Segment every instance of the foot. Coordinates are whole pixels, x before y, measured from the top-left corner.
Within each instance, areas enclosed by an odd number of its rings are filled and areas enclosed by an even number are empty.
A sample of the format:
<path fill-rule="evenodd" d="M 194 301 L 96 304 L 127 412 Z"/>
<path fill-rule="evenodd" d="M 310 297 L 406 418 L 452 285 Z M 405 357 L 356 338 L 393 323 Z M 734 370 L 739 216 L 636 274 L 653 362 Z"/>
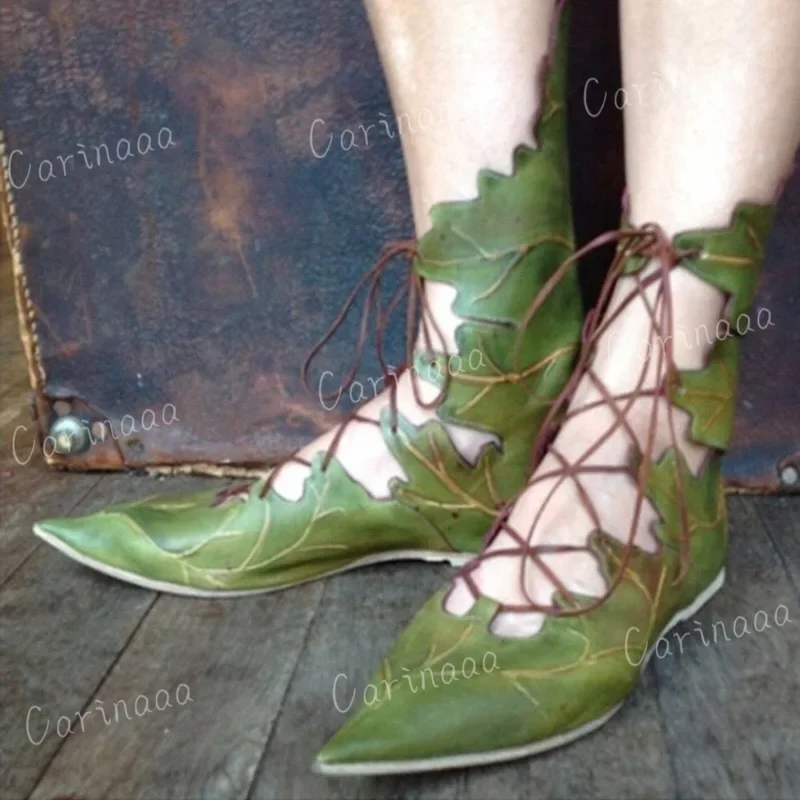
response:
<path fill-rule="evenodd" d="M 397 379 L 397 391 L 385 393 L 361 408 L 347 424 L 312 443 L 265 480 L 224 492 L 153 498 L 80 518 L 48 520 L 35 525 L 35 533 L 83 564 L 144 587 L 177 593 L 223 595 L 268 591 L 377 561 L 404 558 L 461 561 L 479 551 L 485 531 L 501 505 L 521 489 L 530 465 L 530 446 L 551 405 L 567 381 L 577 350 L 582 311 L 574 268 L 549 281 L 572 251 L 564 114 L 565 52 L 562 34 L 555 68 L 546 74 L 543 110 L 534 135 L 540 149 L 516 148 L 511 176 L 481 172 L 475 200 L 436 206 L 431 213 L 433 228 L 416 244 L 413 287 L 425 286 L 430 315 L 441 336 L 432 335 L 433 355 L 418 347 L 413 367 Z M 525 313 L 536 297 L 538 310 L 530 319 Z M 434 408 L 423 407 L 438 398 Z"/>
<path fill-rule="evenodd" d="M 773 207 L 741 204 L 729 229 L 681 234 L 670 244 L 658 238 L 658 269 L 633 256 L 619 265 L 630 277 L 620 281 L 604 324 L 589 327 L 589 343 L 578 365 L 595 379 L 578 372 L 564 427 L 524 491 L 518 497 L 485 552 L 468 564 L 450 587 L 434 596 L 405 630 L 370 685 L 381 688 L 376 698 L 371 696 L 319 754 L 316 767 L 321 773 L 342 775 L 423 771 L 503 761 L 543 752 L 587 734 L 607 721 L 632 693 L 659 637 L 692 615 L 723 585 L 727 538 L 720 463 L 732 426 L 738 350 L 737 335 L 702 347 L 682 338 L 679 326 L 695 301 L 708 312 L 722 306 L 718 292 L 726 294 L 723 312 L 729 323 L 746 311 L 752 299 Z M 623 302 L 637 278 L 644 284 L 654 275 L 650 307 L 660 324 L 668 368 L 656 360 L 629 357 L 635 346 L 662 347 L 640 323 L 649 306 L 637 292 L 638 304 Z M 636 240 L 651 255 L 653 240 L 641 235 Z M 702 302 L 695 279 L 707 284 Z M 681 342 L 673 348 L 668 332 Z"/>
<path fill-rule="evenodd" d="M 665 301 L 656 263 L 651 263 L 637 275 L 619 278 L 602 332 L 597 338 L 592 368 L 579 382 L 558 435 L 509 513 L 508 526 L 536 546 L 581 548 L 571 552 L 551 553 L 543 558 L 548 570 L 534 563 L 523 564 L 520 551 L 511 533 L 503 528 L 486 549 L 485 557 L 470 574 L 479 592 L 505 606 L 550 605 L 559 585 L 584 596 L 601 597 L 608 586 L 594 555 L 583 549 L 592 531 L 600 529 L 624 545 L 632 534 L 632 543 L 643 552 L 655 554 L 660 546 L 653 529 L 659 517 L 651 501 L 640 497 L 630 461 L 649 450 L 651 460 L 658 461 L 674 443 L 694 476 L 710 451 L 690 439 L 691 415 L 662 396 L 653 397 L 666 378 L 667 346 L 671 343 L 671 359 L 678 371 L 699 371 L 706 362 L 715 340 L 706 338 L 696 343 L 676 331 L 715 330 L 724 304 L 723 294 L 680 265 L 671 271 L 669 281 L 674 313 L 672 332 L 666 336 L 655 330 L 648 309 L 661 316 Z M 494 620 L 492 631 L 501 636 L 531 636 L 539 631 L 547 616 L 539 611 L 505 611 Z M 445 609 L 460 616 L 467 612 L 476 599 L 466 580 L 459 579 L 448 599 Z M 654 280 L 643 292 L 638 290 L 638 281 Z M 565 467 L 578 476 L 575 480 L 564 477 Z"/>

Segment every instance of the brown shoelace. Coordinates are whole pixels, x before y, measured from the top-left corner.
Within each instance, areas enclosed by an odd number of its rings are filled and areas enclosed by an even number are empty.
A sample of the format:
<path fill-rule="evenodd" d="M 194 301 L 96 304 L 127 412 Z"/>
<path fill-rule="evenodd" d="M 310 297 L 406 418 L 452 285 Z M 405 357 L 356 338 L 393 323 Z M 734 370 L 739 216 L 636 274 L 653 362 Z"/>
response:
<path fill-rule="evenodd" d="M 525 537 L 507 523 L 516 497 L 508 502 L 496 519 L 486 538 L 483 552 L 463 567 L 457 575 L 465 581 L 475 600 L 482 594 L 471 574 L 484 562 L 502 556 L 521 556 L 520 585 L 527 604 L 499 604 L 499 610 L 509 612 L 541 612 L 556 616 L 588 613 L 606 601 L 622 579 L 635 547 L 634 541 L 645 500 L 649 472 L 654 448 L 659 400 L 665 398 L 671 447 L 679 452 L 673 406 L 669 401 L 670 389 L 677 377 L 672 341 L 673 313 L 670 273 L 687 256 L 696 255 L 698 251 L 677 251 L 661 228 L 652 224 L 637 229 L 624 229 L 603 234 L 575 253 L 559 268 L 528 309 L 520 330 L 525 330 L 527 323 L 541 305 L 549 290 L 576 261 L 592 250 L 616 242 L 617 250 L 596 306 L 586 317 L 578 361 L 569 381 L 551 407 L 534 444 L 532 465 L 537 466 L 546 449 L 561 465 L 537 475 L 518 493 L 517 498 L 532 486 L 546 480 L 554 480 Z M 544 560 L 544 556 L 580 552 L 596 555 L 588 543 L 584 545 L 532 545 L 533 535 L 545 509 L 558 488 L 567 480 L 573 483 L 596 531 L 604 530 L 598 513 L 580 480 L 580 475 L 626 473 L 636 485 L 637 495 L 632 522 L 617 573 L 604 594 L 591 603 L 582 605 Z M 662 344 L 656 365 L 656 376 L 662 376 L 655 389 L 643 389 L 649 366 L 647 357 L 633 391 L 613 396 L 592 368 L 592 357 L 601 336 L 617 318 L 637 297 L 642 299 L 652 326 Z M 639 441 L 626 417 L 636 400 L 652 397 L 648 435 L 635 466 L 593 465 L 584 463 L 618 430 L 623 428 L 635 444 Z M 572 464 L 552 445 L 557 429 L 567 420 L 605 404 L 611 410 L 615 420 L 602 436 Z M 610 301 L 612 290 L 627 264 L 633 258 L 654 259 L 658 269 L 643 279 L 638 271 L 629 276 L 635 281 L 635 287 L 612 312 L 600 321 Z M 525 578 L 529 562 L 538 566 L 564 600 L 563 605 L 541 605 L 532 600 L 527 590 Z M 680 569 L 675 581 L 680 580 L 688 565 L 689 524 L 682 473 L 677 470 L 677 501 L 680 511 Z M 587 377 L 600 395 L 600 399 L 570 411 L 568 407 L 580 382 Z M 514 540 L 515 545 L 487 552 L 486 548 L 502 530 Z M 653 284 L 657 285 L 655 300 L 652 304 L 645 292 Z M 521 343 L 518 339 L 516 350 L 517 361 Z"/>
<path fill-rule="evenodd" d="M 340 328 L 351 311 L 364 287 L 368 287 L 360 324 L 355 353 L 348 373 L 338 392 L 321 395 L 320 400 L 329 400 L 347 390 L 355 380 L 369 334 L 370 320 L 374 310 L 376 351 L 384 383 L 388 387 L 391 428 L 394 434 L 398 427 L 397 382 L 401 374 L 413 365 L 414 351 L 414 336 L 419 325 L 429 363 L 435 363 L 431 328 L 438 338 L 441 352 L 445 351 L 444 337 L 431 315 L 424 289 L 424 280 L 413 267 L 414 261 L 418 256 L 415 240 L 398 240 L 387 245 L 374 266 L 358 281 L 329 329 L 309 353 L 302 366 L 302 380 L 308 392 L 314 394 L 309 382 L 309 372 L 314 359 Z M 384 338 L 388 322 L 406 294 L 407 296 L 406 329 L 406 356 L 402 365 L 396 369 L 387 364 L 384 349 Z M 406 258 L 408 269 L 408 278 L 391 297 L 385 309 L 381 307 L 381 281 L 389 267 L 400 255 Z M 346 418 L 339 426 L 323 458 L 322 471 L 326 470 L 335 455 L 348 425 L 355 421 L 371 424 L 380 427 L 380 422 L 360 414 L 358 406 L 349 412 Z M 445 370 L 443 374 L 444 384 L 435 398 L 427 403 L 422 400 L 419 377 L 416 370 L 411 369 L 412 390 L 417 403 L 424 408 L 434 408 L 442 401 L 448 389 L 449 373 Z M 273 466 L 259 494 L 262 499 L 266 496 L 279 469 L 290 461 L 310 468 L 311 462 L 297 455 L 297 451 Z M 218 506 L 228 499 L 249 493 L 250 485 L 237 485 L 225 489 L 218 493 L 213 505 Z"/>

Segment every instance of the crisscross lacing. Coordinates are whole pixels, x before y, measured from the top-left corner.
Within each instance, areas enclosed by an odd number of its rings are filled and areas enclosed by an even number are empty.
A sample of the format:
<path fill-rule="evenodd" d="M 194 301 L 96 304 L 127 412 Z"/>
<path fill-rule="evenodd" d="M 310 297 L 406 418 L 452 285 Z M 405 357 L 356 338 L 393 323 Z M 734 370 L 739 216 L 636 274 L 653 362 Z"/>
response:
<path fill-rule="evenodd" d="M 519 579 L 525 603 L 500 603 L 500 612 L 541 612 L 554 616 L 575 615 L 589 612 L 607 600 L 621 580 L 634 550 L 634 541 L 646 498 L 649 471 L 653 458 L 659 400 L 666 400 L 667 422 L 671 447 L 678 451 L 678 439 L 670 391 L 679 376 L 672 351 L 673 307 L 669 274 L 686 257 L 697 254 L 696 250 L 677 250 L 659 225 L 649 224 L 636 229 L 625 229 L 601 235 L 567 259 L 550 279 L 553 284 L 579 259 L 592 250 L 617 241 L 617 250 L 596 306 L 586 317 L 578 361 L 569 381 L 551 407 L 534 444 L 533 465 L 538 465 L 546 450 L 559 462 L 559 466 L 535 475 L 516 497 L 546 479 L 554 481 L 525 536 L 508 523 L 516 498 L 508 502 L 487 535 L 483 552 L 458 572 L 476 601 L 482 593 L 471 574 L 485 561 L 504 556 L 521 557 Z M 594 530 L 603 531 L 599 514 L 579 477 L 590 473 L 622 473 L 632 477 L 637 491 L 632 523 L 616 575 L 609 583 L 604 594 L 590 603 L 580 602 L 545 561 L 543 556 L 579 552 L 597 556 L 588 541 L 585 545 L 532 544 L 533 535 L 546 507 L 559 487 L 566 481 L 573 482 L 581 503 L 590 516 Z M 647 315 L 662 345 L 656 356 L 657 381 L 654 389 L 643 388 L 649 367 L 647 359 L 632 391 L 613 395 L 592 367 L 599 339 L 619 315 L 638 297 L 643 301 Z M 614 421 L 600 438 L 572 464 L 553 445 L 556 431 L 566 420 L 603 405 L 611 409 Z M 642 398 L 651 398 L 648 433 L 643 448 L 637 447 L 639 457 L 627 466 L 589 464 L 585 462 L 617 431 L 623 429 L 634 442 L 639 442 L 626 416 L 634 403 Z M 633 259 L 654 260 L 658 268 L 644 278 L 637 270 L 631 274 L 636 286 L 613 311 L 603 318 L 614 286 Z M 676 503 L 680 511 L 680 566 L 675 581 L 680 580 L 686 570 L 688 557 L 689 525 L 682 474 L 678 469 Z M 550 605 L 537 604 L 530 596 L 525 579 L 531 561 L 547 577 L 556 590 Z M 570 411 L 568 407 L 580 381 L 587 377 L 601 397 Z M 492 550 L 486 549 L 502 530 L 513 539 L 515 545 Z M 521 327 L 522 331 L 548 293 L 543 291 L 529 307 Z M 649 286 L 655 286 L 655 300 L 651 301 L 646 293 Z"/>
<path fill-rule="evenodd" d="M 340 328 L 355 304 L 362 290 L 368 287 L 362 313 L 355 353 L 348 373 L 338 392 L 320 396 L 322 401 L 329 400 L 347 390 L 355 380 L 369 334 L 370 320 L 374 309 L 376 351 L 384 383 L 388 387 L 391 430 L 396 433 L 398 423 L 397 382 L 401 374 L 413 365 L 416 332 L 419 327 L 429 363 L 435 358 L 431 333 L 435 333 L 442 353 L 446 348 L 444 336 L 435 321 L 428 305 L 424 289 L 424 280 L 413 267 L 418 254 L 415 240 L 398 240 L 387 245 L 377 261 L 355 285 L 329 329 L 310 352 L 303 363 L 302 378 L 307 391 L 314 394 L 309 382 L 309 373 L 313 360 Z M 384 349 L 384 336 L 388 322 L 404 297 L 407 294 L 406 331 L 406 357 L 400 367 L 394 368 L 387 364 Z M 389 267 L 400 255 L 407 261 L 408 277 L 391 297 L 385 308 L 381 307 L 381 281 Z M 335 456 L 347 426 L 355 421 L 380 426 L 380 422 L 360 414 L 358 406 L 349 412 L 345 420 L 341 423 L 324 455 L 321 468 L 325 470 Z M 435 408 L 443 399 L 448 389 L 449 371 L 442 371 L 443 384 L 436 396 L 427 402 L 422 399 L 420 380 L 416 370 L 411 369 L 411 384 L 415 399 L 421 408 Z M 269 491 L 280 468 L 291 461 L 309 468 L 311 463 L 298 455 L 299 449 L 271 468 L 258 495 L 263 499 Z M 218 493 L 213 505 L 217 506 L 232 498 L 248 495 L 251 484 L 228 487 Z"/>

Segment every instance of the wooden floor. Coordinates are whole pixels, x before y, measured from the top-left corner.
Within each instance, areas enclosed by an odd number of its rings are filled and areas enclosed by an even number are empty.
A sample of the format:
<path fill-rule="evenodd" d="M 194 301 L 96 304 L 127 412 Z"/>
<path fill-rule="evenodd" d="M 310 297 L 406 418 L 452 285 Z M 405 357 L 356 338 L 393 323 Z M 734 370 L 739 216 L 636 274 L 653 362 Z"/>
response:
<path fill-rule="evenodd" d="M 34 439 L 27 404 L 29 388 L 9 297 L 8 264 L 0 264 L 0 591 L 0 798 L 70 798 L 84 800 L 259 798 L 601 798 L 754 798 L 758 800 L 800 798 L 800 498 L 729 497 L 732 543 L 728 587 L 690 624 L 682 626 L 682 654 L 673 638 L 671 653 L 653 659 L 639 690 L 621 713 L 597 733 L 550 755 L 497 767 L 406 778 L 328 780 L 309 771 L 317 750 L 342 723 L 353 687 L 362 692 L 380 658 L 415 610 L 447 577 L 447 568 L 420 564 L 375 567 L 262 598 L 220 601 L 180 599 L 133 588 L 84 569 L 34 538 L 30 525 L 40 517 L 93 511 L 107 504 L 160 491 L 222 483 L 200 478 L 161 479 L 123 475 L 62 474 L 46 470 L 37 456 L 24 466 Z M 57 727 L 61 715 L 73 719 L 73 731 L 62 738 Z M 767 618 L 772 628 L 757 632 Z"/>

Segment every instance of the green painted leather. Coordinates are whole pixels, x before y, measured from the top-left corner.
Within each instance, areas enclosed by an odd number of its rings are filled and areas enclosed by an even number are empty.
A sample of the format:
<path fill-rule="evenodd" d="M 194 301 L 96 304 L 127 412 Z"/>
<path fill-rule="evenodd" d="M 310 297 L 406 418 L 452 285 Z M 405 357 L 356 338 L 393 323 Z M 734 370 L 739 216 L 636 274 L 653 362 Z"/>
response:
<path fill-rule="evenodd" d="M 581 607 L 597 606 L 577 616 L 548 616 L 540 632 L 528 638 L 500 638 L 488 629 L 499 605 L 482 596 L 463 618 L 444 612 L 445 589 L 432 597 L 403 633 L 373 679 L 360 708 L 318 755 L 320 765 L 371 764 L 374 771 L 415 760 L 425 761 L 456 756 L 484 754 L 537 744 L 598 721 L 618 707 L 637 686 L 647 653 L 677 614 L 691 606 L 721 573 L 727 556 L 727 528 L 720 460 L 731 436 L 739 345 L 734 324 L 738 315 L 746 312 L 753 297 L 773 208 L 743 204 L 738 207 L 728 230 L 696 231 L 674 237 L 674 248 L 699 248 L 698 257 L 686 258 L 680 263 L 730 295 L 727 313 L 733 337 L 726 339 L 724 326 L 703 370 L 681 372 L 671 392 L 674 403 L 692 414 L 691 437 L 710 448 L 710 458 L 697 476 L 693 476 L 674 447 L 649 467 L 646 495 L 660 516 L 656 532 L 662 548 L 652 555 L 635 548 L 617 586 L 599 607 L 596 598 L 577 597 Z M 604 532 L 594 532 L 589 542 L 610 585 L 619 575 L 626 546 Z M 681 484 L 689 526 L 687 569 L 681 575 Z M 632 272 L 642 268 L 642 260 L 627 265 Z M 559 607 L 566 608 L 565 598 L 554 598 Z"/>
<path fill-rule="evenodd" d="M 417 428 L 401 416 L 393 433 L 388 409 L 381 421 L 383 437 L 409 479 L 393 482 L 391 499 L 376 500 L 347 475 L 334 457 L 324 471 L 321 454 L 315 458 L 300 501 L 290 503 L 271 490 L 260 500 L 261 481 L 253 485 L 246 500 L 212 509 L 215 493 L 157 497 L 115 507 L 86 517 L 45 520 L 37 528 L 59 539 L 68 552 L 133 576 L 189 589 L 231 592 L 283 587 L 356 565 L 359 561 L 405 551 L 441 554 L 479 551 L 483 536 L 500 505 L 522 487 L 530 466 L 530 448 L 549 406 L 567 381 L 581 335 L 582 306 L 574 269 L 558 283 L 526 329 L 518 363 L 510 356 L 526 310 L 551 275 L 573 251 L 564 108 L 566 72 L 564 23 L 553 68 L 546 77 L 546 98 L 535 132 L 540 149 L 516 148 L 510 177 L 482 171 L 478 177 L 478 196 L 474 201 L 443 204 L 432 209 L 433 228 L 420 241 L 414 266 L 422 277 L 451 284 L 457 292 L 454 310 L 468 320 L 456 332 L 460 361 L 450 360 L 451 384 L 438 412 L 439 419 L 497 434 L 502 444 L 485 447 L 475 467 L 461 459 L 438 419 Z M 434 369 L 422 353 L 416 356 L 419 379 L 436 383 L 437 369 L 447 373 L 447 359 L 438 354 Z"/>

